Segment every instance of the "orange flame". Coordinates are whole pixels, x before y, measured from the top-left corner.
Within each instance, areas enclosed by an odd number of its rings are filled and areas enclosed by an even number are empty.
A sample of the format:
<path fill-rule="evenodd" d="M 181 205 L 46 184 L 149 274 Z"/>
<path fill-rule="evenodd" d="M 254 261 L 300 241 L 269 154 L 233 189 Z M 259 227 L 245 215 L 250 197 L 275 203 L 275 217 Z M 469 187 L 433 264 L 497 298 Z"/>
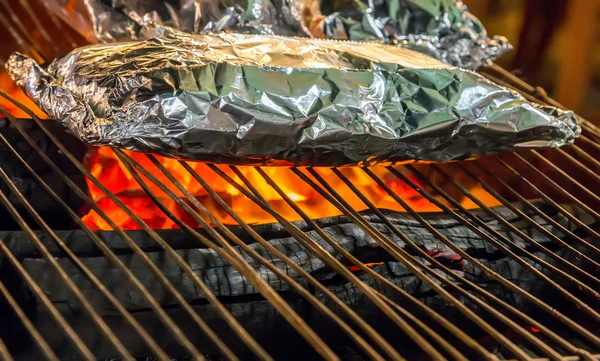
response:
<path fill-rule="evenodd" d="M 108 147 L 102 147 L 87 156 L 86 163 L 92 174 L 134 212 L 138 216 L 154 229 L 178 228 L 177 224 L 161 211 L 158 207 L 147 195 L 126 168 Z M 288 196 L 295 202 L 312 218 L 319 218 L 340 215 L 340 211 L 309 185 L 287 168 L 265 167 L 265 171 Z M 259 224 L 275 222 L 274 218 L 204 164 L 195 162 L 187 162 L 226 202 L 229 206 L 249 224 Z M 237 223 L 212 198 L 180 163 L 174 159 L 156 156 L 162 165 L 197 199 L 222 223 L 232 225 Z M 358 168 L 341 168 L 341 172 L 351 180 L 353 184 L 379 208 L 400 211 L 404 211 L 385 190 L 378 186 L 365 172 Z M 421 212 L 437 212 L 441 210 L 422 197 L 414 190 L 383 167 L 373 167 L 372 170 L 395 192 L 399 195 L 414 209 Z M 238 167 L 243 174 L 279 214 L 292 221 L 301 219 L 253 167 Z M 101 190 L 88 180 L 90 195 L 100 208 L 122 229 L 142 229 L 139 225 L 111 200 Z M 368 208 L 330 169 L 317 169 L 318 173 L 355 209 L 362 210 Z M 143 180 L 169 211 L 192 227 L 200 226 L 187 212 L 150 180 L 140 175 Z M 185 197 L 143 153 L 125 152 L 184 201 Z M 93 229 L 108 230 L 113 229 L 98 213 L 92 210 L 82 218 L 86 224 Z M 489 198 L 488 205 L 495 205 L 493 198 L 481 189 L 471 189 L 481 199 Z M 219 166 L 222 170 L 242 185 L 241 181 L 227 166 Z M 468 209 L 476 208 L 475 204 L 465 199 L 460 203 Z M 407 174 L 414 181 L 418 183 L 413 175 Z"/>

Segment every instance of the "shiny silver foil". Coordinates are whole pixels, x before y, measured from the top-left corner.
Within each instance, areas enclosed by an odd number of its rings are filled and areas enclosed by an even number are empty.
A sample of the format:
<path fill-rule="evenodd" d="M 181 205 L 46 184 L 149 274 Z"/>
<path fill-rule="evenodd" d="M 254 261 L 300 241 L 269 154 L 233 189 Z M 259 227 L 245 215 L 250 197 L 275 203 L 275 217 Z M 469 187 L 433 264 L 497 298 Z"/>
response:
<path fill-rule="evenodd" d="M 442 162 L 531 147 L 558 147 L 571 142 L 581 133 L 575 115 L 571 112 L 529 103 L 521 96 L 489 81 L 475 73 L 447 65 L 424 55 L 398 47 L 376 44 L 238 34 L 191 35 L 174 31 L 165 36 L 137 42 L 94 45 L 78 49 L 44 68 L 18 52 L 7 61 L 7 70 L 12 77 L 43 110 L 89 144 L 116 146 L 127 149 L 207 162 L 242 164 L 338 166 L 411 161 Z"/>
<path fill-rule="evenodd" d="M 168 26 L 181 31 L 192 33 L 218 33 L 223 31 L 253 34 L 276 35 L 327 38 L 332 39 L 380 41 L 409 48 L 430 55 L 453 66 L 476 69 L 512 49 L 506 38 L 498 36 L 490 38 L 480 21 L 470 13 L 461 0 L 337 0 L 333 1 L 307 0 L 81 0 L 44 0 L 70 24 L 92 41 L 109 42 L 139 40 L 155 35 L 143 30 L 147 26 Z M 322 15 L 321 8 L 337 10 L 333 13 Z M 76 9 L 70 12 L 67 8 Z"/>
<path fill-rule="evenodd" d="M 323 5 L 337 11 L 319 17 L 314 3 L 319 3 L 319 0 L 305 0 L 307 8 L 311 10 L 311 14 L 306 21 L 314 36 L 332 39 L 381 41 L 409 48 L 429 55 L 454 66 L 475 69 L 495 59 L 512 48 L 506 38 L 499 36 L 489 38 L 485 29 L 479 20 L 470 13 L 462 1 L 456 0 L 383 0 L 323 1 Z"/>
<path fill-rule="evenodd" d="M 58 13 L 68 24 L 72 24 L 77 30 L 93 42 L 111 42 L 139 40 L 148 34 L 142 32 L 145 26 L 166 26 L 189 33 L 215 33 L 228 31 L 255 34 L 297 36 L 308 36 L 308 30 L 303 27 L 302 18 L 302 0 L 297 0 L 44 0 L 49 4 L 48 8 Z M 92 33 L 96 39 L 92 38 Z"/>

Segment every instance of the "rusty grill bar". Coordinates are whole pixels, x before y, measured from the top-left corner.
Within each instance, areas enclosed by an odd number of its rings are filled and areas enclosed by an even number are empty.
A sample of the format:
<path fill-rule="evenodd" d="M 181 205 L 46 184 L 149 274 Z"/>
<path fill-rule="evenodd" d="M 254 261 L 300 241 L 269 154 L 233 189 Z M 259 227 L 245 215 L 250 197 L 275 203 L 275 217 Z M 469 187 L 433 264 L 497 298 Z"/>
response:
<path fill-rule="evenodd" d="M 305 223 L 287 221 L 235 165 L 229 167 L 240 181 L 234 180 L 222 166 L 208 165 L 209 169 L 273 217 L 290 237 L 343 280 L 357 289 L 390 324 L 386 326 L 411 341 L 422 356 L 436 360 L 505 359 L 598 360 L 600 356 L 600 307 L 600 234 L 598 230 L 600 197 L 595 190 L 600 184 L 600 129 L 583 120 L 584 135 L 571 148 L 546 151 L 528 151 L 447 165 L 409 166 L 402 168 L 417 177 L 423 188 L 397 167 L 387 167 L 387 173 L 403 182 L 489 246 L 531 274 L 554 297 L 569 306 L 560 308 L 517 284 L 451 240 L 426 216 L 416 211 L 378 175 L 368 168 L 361 170 L 403 208 L 413 221 L 489 281 L 534 306 L 529 313 L 499 297 L 435 257 L 395 222 L 389 212 L 380 209 L 339 169 L 289 168 L 289 176 L 318 193 L 321 201 L 335 206 L 339 212 L 438 297 L 462 320 L 457 322 L 375 270 L 339 243 L 318 220 L 313 219 L 260 166 L 254 169 Z M 211 250 L 244 277 L 302 339 L 324 360 L 340 360 L 343 356 L 326 341 L 331 338 L 305 321 L 283 294 L 272 287 L 269 277 L 275 276 L 339 332 L 338 336 L 351 343 L 368 360 L 403 360 L 416 357 L 392 337 L 345 302 L 323 282 L 243 220 L 197 171 L 183 161 L 178 161 L 189 174 L 237 224 L 246 238 L 223 223 L 189 192 L 153 155 L 146 156 L 185 198 L 181 198 L 135 160 L 117 148 L 113 152 L 156 205 L 194 241 L 197 247 Z M 91 181 L 142 228 L 155 249 L 160 249 L 196 289 L 241 346 L 234 347 L 212 328 L 128 230 L 122 230 L 35 142 L 19 121 L 2 107 L 0 112 L 61 181 L 112 227 L 114 232 L 168 293 L 184 316 L 174 317 L 115 250 L 88 226 L 34 169 L 9 139 L 0 133 L 0 142 L 64 211 L 123 278 L 122 282 L 141 295 L 163 328 L 192 360 L 207 360 L 206 346 L 210 343 L 225 360 L 248 358 L 273 360 L 264 344 L 256 340 L 186 259 L 161 232 L 154 230 L 97 180 L 34 112 L 0 89 L 0 97 L 25 112 L 82 175 Z M 112 356 L 131 361 L 142 355 L 133 354 L 88 297 L 91 290 L 98 293 L 127 327 L 156 359 L 166 361 L 173 356 L 140 321 L 89 266 L 33 207 L 4 169 L 0 168 L 0 180 L 10 192 L 0 194 L 0 201 L 38 253 L 77 302 L 84 316 L 112 349 Z M 47 23 L 64 30 L 59 20 L 51 16 L 38 17 L 27 0 L 10 3 L 0 0 L 0 19 L 20 49 L 40 59 L 49 59 L 62 51 L 46 30 Z M 51 317 L 64 341 L 76 350 L 80 360 L 97 360 L 97 356 L 22 264 L 22 258 L 4 240 L 0 240 L 0 264 L 22 282 Z M 60 360 L 59 351 L 42 334 L 5 277 L 0 277 L 0 295 L 46 360 Z M 561 107 L 540 88 L 533 87 L 494 64 L 482 71 L 490 79 L 518 91 L 530 99 Z M 471 193 L 465 183 L 477 183 L 531 230 L 529 234 Z M 369 218 L 352 207 L 340 192 L 323 178 L 324 173 L 331 172 L 371 211 Z M 204 227 L 193 229 L 181 220 L 149 189 L 156 186 Z M 92 285 L 84 291 L 59 261 L 55 249 Z M 465 196 L 479 206 L 481 213 L 466 210 L 456 198 Z M 14 360 L 7 342 L 0 337 L 0 360 Z M 79 43 L 66 29 L 63 41 L 68 47 Z M 565 226 L 547 213 L 547 206 L 569 222 Z M 43 42 L 37 41 L 23 24 L 33 24 Z M 200 331 L 207 341 L 198 344 L 189 330 Z M 552 242 L 542 245 L 533 234 L 542 234 Z M 557 161 L 570 164 L 571 173 L 556 165 Z M 442 179 L 447 188 L 431 180 L 432 176 Z M 260 265 L 271 273 L 261 274 L 254 265 Z M 550 225 L 565 237 L 552 233 L 545 225 Z M 35 230 L 25 218 L 30 216 L 37 226 Z M 267 252 L 258 252 L 252 245 L 258 244 Z M 495 221 L 493 228 L 481 215 Z M 373 224 L 375 218 L 386 230 Z"/>

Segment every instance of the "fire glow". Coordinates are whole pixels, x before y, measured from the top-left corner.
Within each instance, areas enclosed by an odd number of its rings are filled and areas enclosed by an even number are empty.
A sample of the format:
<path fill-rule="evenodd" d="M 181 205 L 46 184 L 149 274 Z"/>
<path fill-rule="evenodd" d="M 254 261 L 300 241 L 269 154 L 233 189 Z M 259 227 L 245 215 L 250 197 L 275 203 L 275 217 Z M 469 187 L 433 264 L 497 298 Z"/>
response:
<path fill-rule="evenodd" d="M 178 227 L 150 198 L 109 147 L 94 148 L 86 160 L 86 165 L 93 175 L 146 223 L 154 229 L 169 229 Z M 287 168 L 266 167 L 262 168 L 286 194 L 312 219 L 341 215 L 340 211 L 309 185 Z M 275 222 L 274 218 L 204 164 L 195 162 L 187 162 L 202 177 L 244 221 L 250 224 L 261 224 Z M 237 224 L 177 160 L 156 156 L 162 165 L 197 199 L 221 222 L 228 225 Z M 400 211 L 404 211 L 385 190 L 377 185 L 365 172 L 358 168 L 340 168 L 341 172 L 366 196 L 379 208 Z M 437 212 L 441 210 L 422 197 L 414 190 L 383 167 L 373 167 L 372 171 L 382 179 L 388 186 L 414 209 L 420 212 Z M 278 213 L 290 221 L 302 219 L 277 193 L 253 167 L 237 167 L 243 174 Z M 92 198 L 101 209 L 122 229 L 134 230 L 142 228 L 88 179 L 89 192 Z M 169 211 L 192 227 L 200 226 L 189 214 L 155 184 L 140 173 L 141 178 Z M 325 168 L 316 170 L 353 207 L 358 210 L 363 210 L 368 207 L 330 170 Z M 137 162 L 184 201 L 186 196 L 178 190 L 144 154 L 127 152 L 129 156 Z M 85 224 L 94 230 L 111 230 L 112 228 L 98 213 L 92 210 L 83 217 Z M 472 190 L 479 197 L 483 196 L 489 206 L 500 204 L 493 197 L 479 189 Z M 239 183 L 243 184 L 228 166 L 218 167 Z M 461 204 L 469 210 L 477 206 L 467 199 L 462 199 Z M 419 183 L 414 177 L 409 175 L 414 182 Z"/>

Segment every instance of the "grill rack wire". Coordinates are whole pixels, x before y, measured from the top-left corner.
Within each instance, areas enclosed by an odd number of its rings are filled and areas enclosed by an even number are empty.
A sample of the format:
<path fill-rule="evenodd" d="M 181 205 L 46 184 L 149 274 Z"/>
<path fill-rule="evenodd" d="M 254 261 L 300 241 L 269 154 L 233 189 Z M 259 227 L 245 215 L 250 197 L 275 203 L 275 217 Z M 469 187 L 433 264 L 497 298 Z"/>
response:
<path fill-rule="evenodd" d="M 427 186 L 422 188 L 393 166 L 386 169 L 443 211 L 533 274 L 592 322 L 600 323 L 598 303 L 600 284 L 600 249 L 588 239 L 600 240 L 600 233 L 561 205 L 546 188 L 599 221 L 598 204 L 600 197 L 590 188 L 555 164 L 557 158 L 567 162 L 596 182 L 600 182 L 600 129 L 583 119 L 584 135 L 571 147 L 549 151 L 532 150 L 466 163 L 455 163 L 450 169 L 431 164 L 431 170 L 480 207 L 483 211 L 516 234 L 523 242 L 556 261 L 551 263 L 515 243 L 472 214 L 443 189 L 410 165 L 405 166 Z M 527 314 L 452 270 L 424 250 L 393 223 L 337 168 L 330 169 L 411 251 L 402 248 L 366 220 L 313 168 L 290 168 L 290 175 L 307 184 L 374 240 L 386 251 L 501 347 L 512 360 L 600 360 L 600 336 L 499 274 L 454 244 L 367 167 L 361 169 L 437 239 L 507 290 L 523 297 L 540 311 L 537 318 Z M 207 209 L 152 155 L 146 156 L 187 199 L 182 199 L 127 154 L 115 148 L 114 152 L 147 194 L 163 212 L 198 242 L 198 246 L 210 248 L 240 272 L 324 360 L 337 360 L 341 358 L 246 261 L 235 246 L 276 275 L 315 309 L 338 326 L 340 331 L 371 360 L 404 360 L 401 347 L 393 344 L 295 261 L 272 245 L 237 214 L 206 180 L 184 161 L 179 162 L 222 208 L 258 243 L 302 278 L 304 282 L 298 282 L 250 247 Z M 297 226 L 280 215 L 236 166 L 229 167 L 242 182 L 236 181 L 220 167 L 208 165 L 211 170 L 276 219 L 288 233 L 312 254 L 361 291 L 399 330 L 413 341 L 428 358 L 439 360 L 499 359 L 497 355 L 442 315 L 369 267 L 341 246 L 277 185 L 260 166 L 254 169 L 300 217 L 348 263 L 403 299 L 400 304 L 367 284 L 344 264 Z M 241 325 L 180 254 L 157 232 L 145 223 L 109 190 L 99 182 L 31 110 L 0 89 L 0 96 L 29 115 L 31 119 L 81 172 L 139 225 L 158 246 L 176 263 L 231 330 L 259 360 L 272 360 L 271 356 Z M 28 0 L 19 0 L 13 4 L 0 0 L 0 21 L 21 50 L 43 61 L 80 42 L 50 11 L 42 17 L 34 11 Z M 0 107 L 1 113 L 64 183 L 105 220 L 140 259 L 175 300 L 189 319 L 217 348 L 225 359 L 238 360 L 239 356 L 210 328 L 163 273 L 126 231 L 119 228 L 42 150 L 8 111 Z M 142 294 L 152 311 L 193 360 L 205 360 L 206 356 L 188 337 L 136 276 L 33 169 L 4 135 L 0 134 L 1 143 L 64 210 L 130 284 Z M 167 361 L 169 356 L 136 319 L 40 216 L 1 167 L 0 179 L 34 220 L 124 320 L 158 360 Z M 82 307 L 87 317 L 123 360 L 136 360 L 43 243 L 6 194 L 0 192 L 0 203 L 11 215 Z M 574 253 L 588 267 L 584 269 L 556 254 L 517 228 L 482 202 L 452 175 L 458 172 L 480 185 L 501 203 L 562 248 Z M 90 348 L 55 307 L 4 241 L 0 239 L 0 256 L 7 260 L 38 300 L 48 311 L 65 337 L 78 350 L 81 360 L 96 360 Z M 561 107 L 540 88 L 531 86 L 494 63 L 481 71 L 491 80 L 518 91 L 529 99 Z M 59 360 L 57 354 L 39 332 L 6 286 L 0 281 L 0 291 L 46 359 Z M 574 233 L 544 213 L 538 204 L 527 200 L 516 187 L 504 181 L 498 173 L 500 169 L 519 179 L 522 186 L 556 209 L 583 233 Z M 203 234 L 188 226 L 172 213 L 150 189 L 148 181 L 163 191 L 207 231 Z M 489 185 L 486 179 L 491 179 L 525 208 L 568 236 L 566 241 L 551 233 Z M 567 340 L 546 324 L 547 317 L 578 336 L 589 346 L 584 348 Z M 407 309 L 406 304 L 419 310 L 436 326 L 454 335 L 457 343 L 449 341 Z M 496 321 L 493 326 L 460 300 L 457 294 L 483 310 Z M 313 295 L 310 288 L 318 290 L 338 308 L 334 313 Z M 0 338 L 0 360 L 14 360 L 5 343 Z M 64 35 L 59 45 L 50 34 L 49 26 L 60 29 Z M 534 353 L 525 352 L 506 331 L 518 336 Z M 558 278 L 576 287 L 577 294 L 553 279 Z M 488 176 L 484 180 L 473 172 L 473 166 Z M 24 23 L 32 24 L 34 28 L 27 30 Z"/>

